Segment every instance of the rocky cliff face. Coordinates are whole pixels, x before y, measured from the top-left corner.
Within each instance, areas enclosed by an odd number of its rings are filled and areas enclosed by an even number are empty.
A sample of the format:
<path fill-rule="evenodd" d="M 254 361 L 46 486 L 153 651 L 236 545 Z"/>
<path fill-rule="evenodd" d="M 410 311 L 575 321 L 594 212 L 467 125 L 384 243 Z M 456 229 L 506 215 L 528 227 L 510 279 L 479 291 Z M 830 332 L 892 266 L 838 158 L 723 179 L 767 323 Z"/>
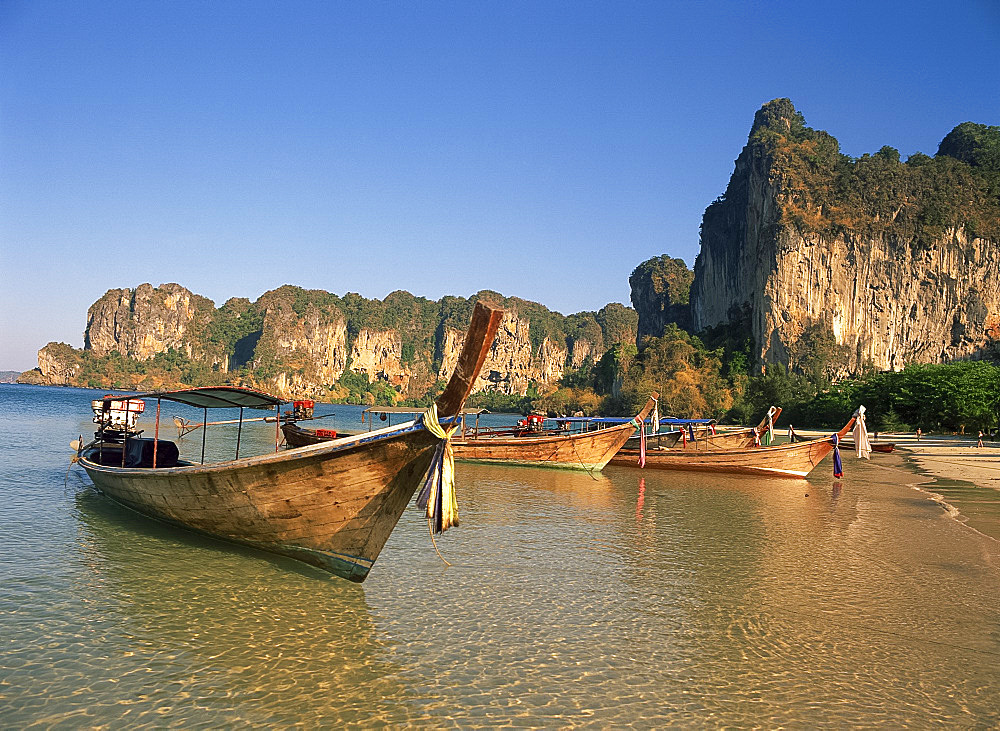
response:
<path fill-rule="evenodd" d="M 381 380 L 405 389 L 409 380 L 410 372 L 402 365 L 402 341 L 399 333 L 393 330 L 377 331 L 361 329 L 351 349 L 351 369 L 356 372 L 365 374 L 370 382 Z"/>
<path fill-rule="evenodd" d="M 840 201 L 817 202 L 817 176 L 807 165 L 822 165 L 821 150 L 833 138 L 801 127 L 801 118 L 786 100 L 775 100 L 759 112 L 747 146 L 739 156 L 726 195 L 706 210 L 691 296 L 691 321 L 695 331 L 729 322 L 748 321 L 757 345 L 760 363 L 788 365 L 806 328 L 819 325 L 830 330 L 846 351 L 843 373 L 855 373 L 868 364 L 880 369 L 898 369 L 911 362 L 938 362 L 977 355 L 1000 324 L 1000 242 L 971 235 L 965 225 L 944 226 L 929 236 L 891 224 L 865 196 L 886 195 L 882 185 Z M 929 206 L 901 195 L 897 201 L 884 200 L 884 208 L 920 220 Z M 893 160 L 887 151 L 878 174 L 911 177 L 920 170 Z M 853 214 L 853 231 L 839 221 L 851 220 L 843 211 Z M 872 212 L 868 218 L 857 218 L 856 210 Z M 831 165 L 838 163 L 834 139 Z M 914 213 L 906 208 L 924 205 Z M 827 186 L 832 173 L 820 182 Z"/>
<path fill-rule="evenodd" d="M 525 319 L 520 318 L 516 309 L 507 309 L 490 352 L 474 387 L 474 391 L 497 391 L 510 395 L 524 395 L 532 381 L 546 385 L 555 383 L 561 377 L 568 358 L 568 350 L 544 338 L 537 351 L 533 351 L 530 333 L 530 323 Z M 445 334 L 442 350 L 442 362 L 437 376 L 443 380 L 449 378 L 456 365 L 464 334 L 458 330 L 448 329 Z"/>
<path fill-rule="evenodd" d="M 128 357 L 138 360 L 146 360 L 171 348 L 181 350 L 190 358 L 194 352 L 193 344 L 215 309 L 211 300 L 195 295 L 180 285 L 171 283 L 155 288 L 148 284 L 142 284 L 134 290 L 126 289 L 111 290 L 89 308 L 84 347 L 100 357 L 115 350 Z"/>
<path fill-rule="evenodd" d="M 265 310 L 261 335 L 254 352 L 254 364 L 270 375 L 263 382 L 278 395 L 288 398 L 307 396 L 323 396 L 327 390 L 344 372 L 348 355 L 346 321 L 338 313 L 331 315 L 312 305 L 307 306 L 302 314 L 296 313 L 284 300 L 269 300 Z"/>
<path fill-rule="evenodd" d="M 62 344 L 51 344 L 39 352 L 39 368 L 21 379 L 38 383 L 85 385 L 137 385 L 144 388 L 234 382 L 262 388 L 284 397 L 348 398 L 365 392 L 355 375 L 385 397 L 418 397 L 436 388 L 435 382 L 451 375 L 462 344 L 462 329 L 473 301 L 450 297 L 436 303 L 401 292 L 392 293 L 385 301 L 369 300 L 350 294 L 342 298 L 322 291 L 285 286 L 262 295 L 256 302 L 233 298 L 216 310 L 212 302 L 173 283 L 154 288 L 147 283 L 134 289 L 112 289 L 90 308 L 83 352 Z M 511 395 L 524 395 L 531 384 L 555 387 L 567 366 L 576 368 L 603 356 L 602 342 L 635 337 L 635 313 L 620 305 L 610 305 L 597 313 L 578 313 L 567 318 L 531 302 L 484 293 L 508 311 L 475 390 L 495 390 Z M 106 379 L 105 374 L 116 367 L 104 357 L 115 352 L 148 365 Z"/>
<path fill-rule="evenodd" d="M 568 366 L 573 369 L 578 369 L 588 362 L 594 362 L 599 359 L 603 352 L 599 352 L 599 347 L 589 340 L 577 339 L 573 341 L 569 359 Z"/>
<path fill-rule="evenodd" d="M 682 259 L 674 259 L 664 255 L 643 262 L 632 273 L 629 279 L 632 304 L 638 314 L 637 345 L 641 347 L 644 336 L 661 337 L 667 325 L 673 323 L 686 330 L 691 327 L 689 300 L 693 274 Z"/>
<path fill-rule="evenodd" d="M 72 348 L 64 343 L 49 343 L 38 352 L 39 376 L 34 382 L 40 385 L 68 385 L 73 383 L 81 368 L 79 358 L 74 355 Z"/>

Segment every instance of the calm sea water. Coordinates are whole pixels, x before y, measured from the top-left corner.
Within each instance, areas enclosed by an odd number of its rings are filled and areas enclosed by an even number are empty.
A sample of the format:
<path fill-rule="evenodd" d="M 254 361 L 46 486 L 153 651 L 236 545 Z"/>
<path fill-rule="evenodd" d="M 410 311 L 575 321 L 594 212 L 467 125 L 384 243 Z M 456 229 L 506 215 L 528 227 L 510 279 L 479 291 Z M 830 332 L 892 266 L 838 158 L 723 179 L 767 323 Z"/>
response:
<path fill-rule="evenodd" d="M 354 585 L 289 561 L 196 536 L 140 517 L 97 494 L 78 467 L 68 473 L 70 440 L 90 432 L 89 391 L 0 385 L 0 538 L 0 726 L 21 728 L 257 726 L 412 725 L 427 727 L 574 727 L 931 725 L 990 727 L 1000 724 L 1000 543 L 966 526 L 911 484 L 920 481 L 891 454 L 866 463 L 845 459 L 846 478 L 836 483 L 826 462 L 805 482 L 607 468 L 599 477 L 553 470 L 458 465 L 461 526 L 437 539 L 450 568 L 436 557 L 420 512 L 409 509 L 364 585 Z M 359 427 L 357 408 L 323 406 L 335 428 Z M 273 427 L 259 424 L 243 435 L 258 453 L 273 447 Z M 185 455 L 200 455 L 200 434 L 183 439 Z M 198 412 L 165 405 L 164 416 L 198 417 Z M 215 427 L 208 440 L 226 442 L 229 427 Z"/>

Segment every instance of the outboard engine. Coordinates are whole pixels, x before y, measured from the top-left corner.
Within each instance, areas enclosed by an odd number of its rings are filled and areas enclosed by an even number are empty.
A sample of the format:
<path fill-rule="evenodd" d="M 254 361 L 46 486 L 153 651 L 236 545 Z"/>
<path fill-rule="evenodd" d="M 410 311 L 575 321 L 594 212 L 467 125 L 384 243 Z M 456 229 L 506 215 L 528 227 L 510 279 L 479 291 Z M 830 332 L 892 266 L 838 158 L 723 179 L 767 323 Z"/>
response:
<path fill-rule="evenodd" d="M 135 429 L 136 424 L 140 414 L 144 412 L 145 404 L 143 400 L 139 399 L 107 400 L 99 399 L 92 400 L 93 422 L 99 426 L 95 434 L 95 438 L 107 442 L 118 442 L 123 441 L 125 437 L 141 433 Z"/>

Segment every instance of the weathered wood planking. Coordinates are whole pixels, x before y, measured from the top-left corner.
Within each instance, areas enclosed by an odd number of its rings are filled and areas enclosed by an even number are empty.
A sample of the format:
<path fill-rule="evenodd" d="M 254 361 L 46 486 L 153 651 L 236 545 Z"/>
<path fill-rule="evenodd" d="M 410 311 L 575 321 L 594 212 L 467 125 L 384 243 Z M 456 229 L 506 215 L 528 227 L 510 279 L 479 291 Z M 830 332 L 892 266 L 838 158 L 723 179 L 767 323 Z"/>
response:
<path fill-rule="evenodd" d="M 304 448 L 209 465 L 184 465 L 168 468 L 125 468 L 102 466 L 83 457 L 80 462 L 98 488 L 108 496 L 147 515 L 220 538 L 288 556 L 357 582 L 364 581 L 429 465 L 438 439 L 413 421 L 398 426 L 339 439 Z M 459 412 L 492 345 L 502 315 L 501 311 L 478 303 L 455 372 L 437 403 L 440 418 L 448 419 Z"/>
<path fill-rule="evenodd" d="M 784 477 L 805 478 L 834 448 L 830 437 L 785 445 L 727 450 L 713 450 L 701 451 L 681 449 L 650 452 L 646 454 L 645 468 L 656 469 L 742 473 Z M 611 461 L 611 465 L 638 467 L 639 450 L 622 450 Z M 841 438 L 849 431 L 855 420 L 853 416 L 846 426 L 837 433 Z"/>
<path fill-rule="evenodd" d="M 600 471 L 633 434 L 636 427 L 631 423 L 582 433 L 513 437 L 452 438 L 452 445 L 455 459 L 459 461 L 547 467 L 593 471 Z M 289 425 L 289 429 L 284 432 L 290 445 L 296 442 L 312 444 L 323 442 L 324 438 L 317 435 L 315 431 Z M 636 418 L 646 418 L 655 403 L 651 399 Z"/>

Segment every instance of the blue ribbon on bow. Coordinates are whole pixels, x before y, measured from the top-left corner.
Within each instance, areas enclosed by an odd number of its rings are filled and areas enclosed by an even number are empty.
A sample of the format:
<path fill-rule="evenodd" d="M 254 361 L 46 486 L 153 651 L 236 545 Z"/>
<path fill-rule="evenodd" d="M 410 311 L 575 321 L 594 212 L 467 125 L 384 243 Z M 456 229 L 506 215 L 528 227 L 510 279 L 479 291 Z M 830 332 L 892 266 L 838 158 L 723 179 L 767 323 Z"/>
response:
<path fill-rule="evenodd" d="M 834 477 L 839 479 L 843 477 L 843 469 L 841 456 L 839 448 L 839 435 L 835 433 L 832 436 L 834 447 L 833 460 L 834 458 Z"/>

